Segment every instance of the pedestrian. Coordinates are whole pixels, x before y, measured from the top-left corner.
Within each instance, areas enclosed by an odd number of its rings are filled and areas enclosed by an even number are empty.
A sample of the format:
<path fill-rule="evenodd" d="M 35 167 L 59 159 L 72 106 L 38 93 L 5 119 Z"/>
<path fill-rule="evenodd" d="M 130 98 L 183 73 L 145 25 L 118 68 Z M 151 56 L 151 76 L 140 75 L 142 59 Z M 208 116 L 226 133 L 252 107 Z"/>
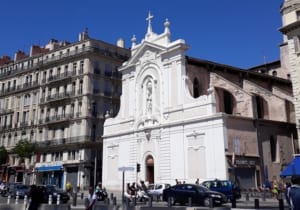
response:
<path fill-rule="evenodd" d="M 41 195 L 42 196 L 38 189 L 36 185 L 31 185 L 29 193 L 29 199 L 30 201 L 28 210 L 38 210 L 39 207 L 42 199 Z"/>
<path fill-rule="evenodd" d="M 291 183 L 287 182 L 285 185 L 285 195 L 286 201 L 289 207 L 290 207 L 289 194 L 289 192 L 291 187 Z"/>
<path fill-rule="evenodd" d="M 197 178 L 195 184 L 197 185 L 201 184 L 199 182 L 199 178 Z"/>
<path fill-rule="evenodd" d="M 70 196 L 71 196 L 72 186 L 72 184 L 68 181 L 66 185 L 66 190 L 69 195 Z"/>
<path fill-rule="evenodd" d="M 277 181 L 278 180 L 274 180 L 273 182 L 272 191 L 274 198 L 278 200 L 279 192 L 279 187 Z"/>
<path fill-rule="evenodd" d="M 93 187 L 89 187 L 89 191 L 88 196 L 85 201 L 85 208 L 86 206 L 85 210 L 93 210 L 96 203 L 97 197 L 93 189 Z"/>
<path fill-rule="evenodd" d="M 293 175 L 291 179 L 292 185 L 288 193 L 288 197 L 290 202 L 290 208 L 293 210 L 300 210 L 300 175 Z"/>

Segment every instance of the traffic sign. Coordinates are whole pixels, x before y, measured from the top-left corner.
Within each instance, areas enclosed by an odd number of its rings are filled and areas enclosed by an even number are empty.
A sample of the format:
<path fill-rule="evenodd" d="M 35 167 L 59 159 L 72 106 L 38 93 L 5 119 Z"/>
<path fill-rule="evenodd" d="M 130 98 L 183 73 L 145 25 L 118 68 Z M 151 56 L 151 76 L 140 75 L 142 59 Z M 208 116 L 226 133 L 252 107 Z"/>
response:
<path fill-rule="evenodd" d="M 126 167 L 122 166 L 124 167 L 120 167 L 119 166 L 118 171 L 134 171 L 134 167 Z"/>

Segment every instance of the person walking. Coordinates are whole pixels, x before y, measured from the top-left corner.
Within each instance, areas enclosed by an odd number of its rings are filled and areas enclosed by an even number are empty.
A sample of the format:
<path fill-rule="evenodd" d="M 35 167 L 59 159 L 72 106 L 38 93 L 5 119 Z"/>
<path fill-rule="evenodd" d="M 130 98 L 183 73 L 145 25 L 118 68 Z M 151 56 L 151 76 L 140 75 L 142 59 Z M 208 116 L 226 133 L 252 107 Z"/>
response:
<path fill-rule="evenodd" d="M 300 175 L 293 175 L 291 179 L 292 185 L 289 190 L 288 195 L 290 203 L 290 208 L 293 210 L 300 210 Z"/>
<path fill-rule="evenodd" d="M 66 184 L 66 190 L 70 197 L 71 195 L 72 197 L 72 184 L 68 181 Z"/>
<path fill-rule="evenodd" d="M 38 210 L 39 207 L 42 199 L 41 196 L 42 196 L 38 189 L 36 185 L 31 185 L 29 193 L 29 199 L 30 201 L 28 210 Z"/>
<path fill-rule="evenodd" d="M 85 210 L 93 210 L 96 203 L 97 199 L 96 193 L 94 192 L 93 187 L 89 187 L 89 191 L 88 196 L 85 201 L 85 208 L 86 206 Z"/>

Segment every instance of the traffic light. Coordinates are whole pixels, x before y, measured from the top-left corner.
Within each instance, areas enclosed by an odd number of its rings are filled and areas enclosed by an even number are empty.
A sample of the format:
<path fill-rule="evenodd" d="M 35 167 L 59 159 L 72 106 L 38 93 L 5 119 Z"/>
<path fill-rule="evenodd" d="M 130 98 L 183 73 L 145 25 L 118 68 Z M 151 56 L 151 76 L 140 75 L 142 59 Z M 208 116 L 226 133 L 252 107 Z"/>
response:
<path fill-rule="evenodd" d="M 141 164 L 137 163 L 136 168 L 137 173 L 140 172 L 140 165 Z"/>

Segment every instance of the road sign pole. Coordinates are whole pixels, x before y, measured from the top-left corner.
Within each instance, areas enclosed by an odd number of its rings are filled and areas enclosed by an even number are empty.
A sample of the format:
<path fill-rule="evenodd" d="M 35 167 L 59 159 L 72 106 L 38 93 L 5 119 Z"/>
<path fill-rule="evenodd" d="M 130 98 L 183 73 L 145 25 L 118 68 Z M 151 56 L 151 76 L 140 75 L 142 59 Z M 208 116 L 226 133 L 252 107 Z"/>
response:
<path fill-rule="evenodd" d="M 122 203 L 123 203 L 125 199 L 124 195 L 124 191 L 125 179 L 125 170 L 123 170 L 122 175 Z"/>

